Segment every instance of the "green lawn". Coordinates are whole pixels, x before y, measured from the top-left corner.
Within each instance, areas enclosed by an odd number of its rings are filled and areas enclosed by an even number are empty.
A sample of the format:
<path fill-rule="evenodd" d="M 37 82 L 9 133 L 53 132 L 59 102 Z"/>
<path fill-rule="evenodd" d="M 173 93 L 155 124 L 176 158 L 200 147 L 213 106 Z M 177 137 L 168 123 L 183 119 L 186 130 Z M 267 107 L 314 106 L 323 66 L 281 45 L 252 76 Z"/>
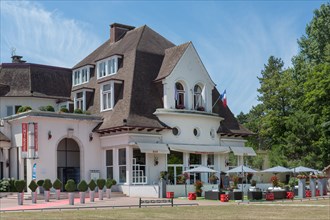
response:
<path fill-rule="evenodd" d="M 325 200 L 311 201 L 302 202 L 268 203 L 256 204 L 258 203 L 249 204 L 233 204 L 214 206 L 169 207 L 136 208 L 126 209 L 121 208 L 111 209 L 90 210 L 70 211 L 39 211 L 0 213 L 0 220 L 15 219 L 91 219 L 170 219 L 174 220 L 187 219 L 197 219 L 201 220 L 216 219 L 308 219 L 329 220 L 330 212 L 330 199 Z"/>

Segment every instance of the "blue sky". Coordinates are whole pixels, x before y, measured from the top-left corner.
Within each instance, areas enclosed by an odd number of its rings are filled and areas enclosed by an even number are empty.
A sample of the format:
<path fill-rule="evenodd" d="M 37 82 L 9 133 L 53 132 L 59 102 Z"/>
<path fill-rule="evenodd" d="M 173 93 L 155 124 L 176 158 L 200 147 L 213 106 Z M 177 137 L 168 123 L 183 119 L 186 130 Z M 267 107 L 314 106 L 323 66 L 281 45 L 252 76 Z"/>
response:
<path fill-rule="evenodd" d="M 219 91 L 227 90 L 227 103 L 235 115 L 241 112 L 247 113 L 257 102 L 257 89 L 259 85 L 258 77 L 268 59 L 272 55 L 283 59 L 286 67 L 291 66 L 291 59 L 299 50 L 297 41 L 305 32 L 306 25 L 313 18 L 313 11 L 327 1 L 181 1 L 161 1 L 157 2 L 147 1 L 5 1 L 1 0 L 1 45 L 0 55 L 1 63 L 10 62 L 11 48 L 16 48 L 16 54 L 24 56 L 27 62 L 68 67 L 72 67 L 109 38 L 109 25 L 114 22 L 126 24 L 137 27 L 147 25 L 177 45 L 187 42 L 192 41 L 209 73 L 216 84 Z"/>

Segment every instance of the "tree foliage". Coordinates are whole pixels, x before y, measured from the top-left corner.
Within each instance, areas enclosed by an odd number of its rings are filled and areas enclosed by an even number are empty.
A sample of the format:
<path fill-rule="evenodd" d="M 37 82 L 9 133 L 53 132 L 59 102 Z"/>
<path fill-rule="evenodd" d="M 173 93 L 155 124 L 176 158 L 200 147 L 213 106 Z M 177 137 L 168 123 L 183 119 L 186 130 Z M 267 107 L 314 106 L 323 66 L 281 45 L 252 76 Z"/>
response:
<path fill-rule="evenodd" d="M 281 59 L 270 56 L 267 63 L 264 67 L 259 78 L 260 86 L 258 99 L 261 103 L 252 108 L 249 113 L 245 114 L 241 113 L 236 118 L 257 135 L 249 138 L 248 144 L 256 149 L 268 150 L 271 165 L 295 166 L 300 165 L 308 166 L 320 169 L 330 164 L 329 154 L 330 142 L 330 3 L 321 5 L 320 9 L 314 11 L 314 16 L 311 22 L 306 26 L 306 34 L 297 41 L 301 51 L 292 59 L 293 64 L 292 68 L 284 69 L 284 64 Z"/>

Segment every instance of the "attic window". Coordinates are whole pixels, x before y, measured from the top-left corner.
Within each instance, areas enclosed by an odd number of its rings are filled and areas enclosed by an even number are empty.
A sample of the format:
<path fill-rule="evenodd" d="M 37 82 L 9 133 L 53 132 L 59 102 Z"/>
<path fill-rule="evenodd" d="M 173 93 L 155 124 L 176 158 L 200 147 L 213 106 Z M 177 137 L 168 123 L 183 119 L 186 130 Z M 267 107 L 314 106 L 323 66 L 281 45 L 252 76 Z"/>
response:
<path fill-rule="evenodd" d="M 75 70 L 73 70 L 72 77 L 73 86 L 79 85 L 82 84 L 89 82 L 90 74 L 90 66 L 86 66 Z"/>
<path fill-rule="evenodd" d="M 111 57 L 97 62 L 97 77 L 98 79 L 102 78 L 106 76 L 112 75 L 117 73 L 119 66 L 119 60 L 121 57 L 117 55 Z"/>

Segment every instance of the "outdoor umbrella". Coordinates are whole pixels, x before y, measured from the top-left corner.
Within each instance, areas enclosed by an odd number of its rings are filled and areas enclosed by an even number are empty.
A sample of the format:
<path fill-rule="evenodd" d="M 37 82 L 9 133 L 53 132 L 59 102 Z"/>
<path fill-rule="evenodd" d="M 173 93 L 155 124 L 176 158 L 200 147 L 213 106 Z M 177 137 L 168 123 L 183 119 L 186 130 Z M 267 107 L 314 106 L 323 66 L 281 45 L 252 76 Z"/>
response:
<path fill-rule="evenodd" d="M 295 173 L 308 172 L 316 172 L 316 170 L 311 168 L 300 166 L 298 167 L 292 168 L 291 171 Z"/>
<path fill-rule="evenodd" d="M 197 166 L 199 167 L 195 167 L 195 168 L 183 171 L 185 173 L 219 173 L 219 171 L 214 170 L 204 166 Z M 186 185 L 185 183 L 185 187 L 186 195 L 187 195 Z"/>
<path fill-rule="evenodd" d="M 218 173 L 219 171 L 214 170 L 204 166 L 199 166 L 192 169 L 183 171 L 186 173 Z"/>
<path fill-rule="evenodd" d="M 259 172 L 255 170 L 250 168 L 243 165 L 241 165 L 237 167 L 224 172 L 229 173 L 242 173 L 244 177 L 244 173 L 254 173 Z M 242 193 L 243 191 L 243 183 L 242 185 Z M 241 198 L 244 198 L 244 194 L 243 197 Z"/>
<path fill-rule="evenodd" d="M 239 173 L 241 172 L 246 173 L 244 172 L 250 173 L 254 173 L 259 172 L 255 170 L 250 168 L 243 165 L 241 165 L 237 167 L 224 172 L 229 173 Z"/>
<path fill-rule="evenodd" d="M 273 167 L 262 171 L 260 172 L 276 173 L 274 174 L 281 173 L 286 173 L 286 172 L 288 173 L 293 172 L 293 171 L 287 168 L 280 166 L 275 166 L 277 167 Z"/>

